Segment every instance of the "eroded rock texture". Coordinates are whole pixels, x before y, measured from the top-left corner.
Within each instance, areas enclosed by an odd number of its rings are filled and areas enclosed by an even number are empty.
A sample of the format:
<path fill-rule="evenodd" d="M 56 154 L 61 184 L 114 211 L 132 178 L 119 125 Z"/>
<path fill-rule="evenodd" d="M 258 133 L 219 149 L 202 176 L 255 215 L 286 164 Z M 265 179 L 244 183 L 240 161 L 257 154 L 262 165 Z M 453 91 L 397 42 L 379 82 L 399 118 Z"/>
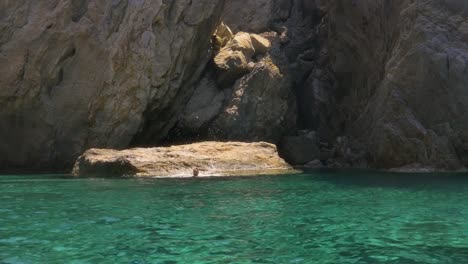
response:
<path fill-rule="evenodd" d="M 175 114 L 187 100 L 186 96 L 191 93 L 191 86 L 199 77 L 210 57 L 210 36 L 218 24 L 224 1 L 218 0 L 98 0 L 20 0 L 16 1 L 1 1 L 0 6 L 0 136 L 0 167 L 5 170 L 17 168 L 40 169 L 44 170 L 69 168 L 78 154 L 90 147 L 127 147 L 137 133 L 142 130 L 142 138 L 163 139 L 174 122 Z"/>
<path fill-rule="evenodd" d="M 351 137 L 350 150 L 341 155 L 349 161 L 353 159 L 366 159 L 371 166 L 389 168 L 414 164 L 433 167 L 440 169 L 455 169 L 467 165 L 466 133 L 468 126 L 466 115 L 468 108 L 468 42 L 466 38 L 468 31 L 468 6 L 466 1 L 333 1 L 328 3 L 326 19 L 328 25 L 326 45 L 331 67 L 336 79 L 337 99 L 341 106 L 335 108 L 342 124 L 340 133 Z"/>
<path fill-rule="evenodd" d="M 0 168 L 69 168 L 74 158 L 87 148 L 96 147 L 123 148 L 136 145 L 150 146 L 204 140 L 229 140 L 281 142 L 283 138 L 296 138 L 313 131 L 317 144 L 309 160 L 336 167 L 343 166 L 357 167 L 457 169 L 468 166 L 468 2 L 464 0 L 220 0 L 129 1 L 61 0 L 21 0 L 0 2 L 0 139 Z M 217 37 L 212 35 L 222 21 L 233 30 Z M 267 49 L 257 45 L 265 40 L 271 44 Z"/>
<path fill-rule="evenodd" d="M 376 0 L 290 1 L 267 0 L 263 1 L 231 1 L 225 5 L 227 24 L 231 23 L 234 30 L 268 31 L 273 30 L 279 34 L 282 43 L 280 52 L 286 59 L 286 67 L 293 78 L 299 110 L 298 128 L 316 131 L 320 140 L 321 156 L 327 159 L 324 163 L 355 167 L 368 167 L 389 168 L 406 166 L 427 167 L 438 169 L 456 169 L 468 165 L 466 137 L 468 125 L 466 118 L 468 89 L 468 48 L 467 33 L 468 2 L 461 0 L 444 1 L 440 0 L 419 1 L 399 0 L 392 1 Z M 256 20 L 252 10 L 261 5 L 264 16 Z M 246 7 L 244 11 L 236 11 L 245 18 L 239 18 L 232 9 Z M 294 156 L 286 154 L 294 163 Z"/>
<path fill-rule="evenodd" d="M 154 148 L 138 148 L 119 151 L 107 149 L 90 149 L 80 156 L 74 166 L 73 174 L 77 176 L 98 176 L 102 177 L 117 176 L 150 177 L 193 177 L 195 168 L 198 172 L 198 177 L 211 176 L 240 176 L 294 172 L 291 166 L 279 157 L 275 145 L 263 142 L 252 143 L 230 142 L 203 142 L 193 144 Z"/>
<path fill-rule="evenodd" d="M 220 140 L 265 141 L 277 143 L 286 135 L 296 133 L 298 107 L 295 88 L 303 74 L 302 63 L 310 58 L 300 59 L 302 55 L 314 48 L 314 36 L 316 16 L 313 8 L 305 8 L 301 1 L 243 1 L 235 0 L 224 3 L 223 19 L 227 26 L 231 27 L 236 36 L 217 52 L 203 79 L 197 87 L 197 91 L 185 111 L 178 125 L 174 128 L 170 142 L 181 142 L 212 139 Z M 205 94 L 211 100 L 201 99 L 200 94 Z M 257 14 L 251 10 L 258 10 Z M 193 107 L 199 104 L 199 108 Z"/>
<path fill-rule="evenodd" d="M 195 93 L 187 105 L 185 110 L 178 123 L 173 130 L 169 138 L 170 142 L 189 142 L 195 140 L 229 140 L 278 142 L 290 129 L 294 130 L 296 122 L 296 105 L 291 78 L 288 69 L 288 65 L 282 61 L 281 53 L 274 54 L 275 50 L 281 48 L 278 33 L 270 32 L 260 35 L 243 32 L 238 32 L 226 45 L 216 52 L 212 63 L 208 67 L 203 78 L 197 86 Z"/>

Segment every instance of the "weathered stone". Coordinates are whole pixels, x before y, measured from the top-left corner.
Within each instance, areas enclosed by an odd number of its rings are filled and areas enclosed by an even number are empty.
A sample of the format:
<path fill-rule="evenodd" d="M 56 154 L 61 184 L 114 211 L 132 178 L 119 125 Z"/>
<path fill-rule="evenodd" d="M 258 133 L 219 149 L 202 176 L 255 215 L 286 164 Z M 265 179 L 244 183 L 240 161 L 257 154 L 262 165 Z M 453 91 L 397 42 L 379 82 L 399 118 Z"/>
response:
<path fill-rule="evenodd" d="M 251 40 L 256 54 L 264 54 L 268 52 L 271 48 L 271 44 L 269 40 L 259 35 L 255 34 L 250 34 Z"/>
<path fill-rule="evenodd" d="M 306 134 L 298 136 L 284 137 L 280 145 L 280 150 L 283 157 L 290 163 L 294 165 L 303 165 L 307 163 L 320 158 L 319 140 L 318 139 L 315 132 L 311 132 Z"/>
<path fill-rule="evenodd" d="M 189 99 L 193 83 L 198 80 L 210 57 L 210 37 L 218 23 L 224 1 L 212 0 L 187 1 L 113 0 L 87 1 L 61 0 L 20 0 L 16 1 L 1 1 L 0 6 L 0 136 L 0 169 L 27 168 L 31 170 L 55 170 L 70 168 L 77 156 L 89 147 L 106 147 L 119 148 L 128 146 L 137 133 L 140 142 L 157 142 L 164 137 L 176 121 L 178 114 Z"/>
<path fill-rule="evenodd" d="M 242 31 L 258 33 L 267 31 L 273 18 L 272 13 L 274 2 L 273 0 L 230 0 L 226 2 L 223 13 L 223 20 L 236 32 Z"/>
<path fill-rule="evenodd" d="M 315 25 L 314 45 L 309 45 L 310 49 L 306 51 L 300 48 L 304 42 L 298 36 L 305 35 L 302 27 L 291 26 L 309 22 L 305 19 L 297 20 L 296 8 L 302 1 L 295 1 L 287 22 L 277 24 L 274 29 L 287 38 L 283 41 L 284 51 L 292 61 L 297 58 L 291 66 L 297 89 L 299 112 L 299 124 L 306 128 L 316 130 L 321 138 L 333 144 L 333 154 L 329 157 L 349 166 L 364 167 L 392 168 L 413 164 L 441 169 L 456 169 L 467 165 L 468 150 L 463 142 L 463 131 L 467 130 L 464 112 L 468 108 L 466 86 L 468 79 L 467 72 L 462 70 L 468 60 L 467 27 L 465 1 L 429 1 L 424 4 L 398 0 L 388 3 L 384 1 L 354 1 L 335 0 L 331 1 L 311 1 L 307 8 L 314 8 L 312 2 L 316 5 L 315 15 L 323 15 L 319 23 Z M 345 145 L 334 141 L 340 136 L 349 139 Z M 296 58 L 296 49 L 301 53 Z"/>
<path fill-rule="evenodd" d="M 214 63 L 216 66 L 218 73 L 218 80 L 221 85 L 229 84 L 233 82 L 244 75 L 249 72 L 249 62 L 251 62 L 252 56 L 256 53 L 250 37 L 250 34 L 242 32 L 235 35 L 234 38 L 229 41 L 226 46 L 222 48 L 214 58 Z"/>
<path fill-rule="evenodd" d="M 225 97 L 224 92 L 217 87 L 216 82 L 212 77 L 212 74 L 207 74 L 202 79 L 200 83 L 198 84 L 194 94 L 186 106 L 178 125 L 179 129 L 183 131 L 195 133 L 207 125 L 219 114 L 222 109 Z"/>
<path fill-rule="evenodd" d="M 323 150 L 320 158 L 358 167 L 394 168 L 413 164 L 440 169 L 456 169 L 468 165 L 467 73 L 468 49 L 467 0 L 421 1 L 346 0 L 314 1 L 303 0 L 151 1 L 105 0 L 101 1 L 49 0 L 39 1 L 19 0 L 0 2 L 0 138 L 0 169 L 21 168 L 54 170 L 70 167 L 75 157 L 85 149 L 96 147 L 124 148 L 130 145 L 157 145 L 168 138 L 168 132 L 182 124 L 181 129 L 208 139 L 268 140 L 275 143 L 286 133 L 294 135 L 299 128 L 317 131 L 319 138 L 331 144 L 325 156 Z M 236 32 L 242 31 L 236 40 L 230 38 L 227 27 L 217 29 L 221 37 L 210 44 L 210 40 L 221 18 Z M 258 33 L 271 43 L 271 48 L 265 53 L 257 46 L 251 33 Z M 208 65 L 212 50 L 216 51 L 215 63 Z M 261 66 L 269 59 L 275 67 Z M 346 144 L 337 143 L 338 137 L 346 138 Z M 217 77 L 206 76 L 217 69 Z M 294 113 L 296 98 L 298 112 Z M 222 85 L 213 84 L 215 79 Z"/>
<path fill-rule="evenodd" d="M 250 59 L 255 53 L 255 49 L 253 44 L 249 33 L 243 32 L 238 32 L 227 45 L 227 48 L 233 51 L 241 51 L 246 57 Z"/>
<path fill-rule="evenodd" d="M 421 4 L 398 0 L 387 6 L 381 1 L 337 1 L 329 2 L 329 21 L 332 25 L 333 31 L 329 35 L 328 49 L 333 60 L 332 65 L 338 80 L 338 88 L 345 96 L 341 103 L 341 110 L 344 122 L 342 129 L 351 136 L 360 140 L 368 151 L 372 166 L 383 168 L 401 167 L 410 164 L 418 164 L 432 166 L 442 169 L 459 167 L 463 165 L 459 161 L 464 155 L 458 139 L 459 131 L 467 131 L 468 92 L 466 88 L 468 81 L 468 73 L 465 69 L 468 59 L 468 43 L 462 39 L 466 16 L 462 7 L 466 5 L 466 1 L 429 1 Z M 439 130 L 441 123 L 451 129 Z M 381 16 L 381 11 L 386 14 L 385 18 Z"/>
<path fill-rule="evenodd" d="M 292 168 L 282 159 L 278 155 L 275 145 L 263 142 L 255 143 L 225 142 L 205 142 L 186 145 L 145 149 L 139 148 L 120 151 L 107 149 L 92 149 L 85 152 L 75 163 L 73 174 L 77 176 L 123 176 L 146 177 L 192 177 L 194 168 L 199 169 L 199 176 L 227 176 L 271 174 L 293 172 Z"/>
<path fill-rule="evenodd" d="M 292 92 L 290 80 L 281 73 L 279 69 L 268 56 L 256 64 L 254 69 L 248 74 L 237 80 L 228 96 L 222 112 L 215 120 L 210 127 L 211 133 L 223 138 L 230 140 L 238 140 L 255 141 L 262 140 L 272 142 L 278 142 L 283 134 L 295 126 L 295 101 Z"/>
<path fill-rule="evenodd" d="M 236 73 L 240 76 L 232 86 L 221 85 L 217 90 L 211 68 L 206 72 L 202 80 L 197 86 L 196 91 L 183 114 L 180 118 L 178 124 L 170 134 L 167 142 L 174 143 L 183 143 L 207 140 L 226 140 L 265 141 L 277 143 L 286 132 L 294 129 L 296 124 L 296 108 L 291 79 L 281 71 L 280 67 L 285 69 L 287 65 L 277 65 L 273 63 L 274 58 L 268 53 L 255 58 L 247 64 L 248 74 Z M 278 39 L 277 35 L 273 34 L 270 38 L 273 40 Z M 197 111 L 198 107 L 204 111 Z M 278 40 L 275 45 L 280 45 Z M 218 107 L 221 101 L 222 107 Z M 220 73 L 218 68 L 218 78 Z"/>
<path fill-rule="evenodd" d="M 223 23 L 221 23 L 217 28 L 214 34 L 214 38 L 215 42 L 214 45 L 216 50 L 218 50 L 225 46 L 234 36 L 234 35 L 229 27 Z"/>
<path fill-rule="evenodd" d="M 218 81 L 221 85 L 225 85 L 229 84 L 233 82 L 244 75 L 249 72 L 249 61 L 245 55 L 242 51 L 234 51 L 230 50 L 226 48 L 221 49 L 220 53 L 216 56 L 214 61 L 217 67 L 218 75 Z"/>
<path fill-rule="evenodd" d="M 318 169 L 323 168 L 325 167 L 320 160 L 316 159 L 316 160 L 311 161 L 305 164 L 304 167 L 304 168 L 311 169 Z"/>

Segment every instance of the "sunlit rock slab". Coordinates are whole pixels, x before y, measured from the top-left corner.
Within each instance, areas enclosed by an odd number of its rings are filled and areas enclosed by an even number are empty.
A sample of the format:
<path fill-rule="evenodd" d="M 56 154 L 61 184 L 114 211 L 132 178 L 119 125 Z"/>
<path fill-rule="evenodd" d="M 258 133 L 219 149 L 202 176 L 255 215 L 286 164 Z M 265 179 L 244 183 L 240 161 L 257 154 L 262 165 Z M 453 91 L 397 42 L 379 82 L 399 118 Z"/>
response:
<path fill-rule="evenodd" d="M 102 177 L 109 176 L 148 177 L 193 177 L 194 170 L 198 169 L 199 173 L 198 177 L 217 176 L 235 176 L 262 175 L 291 173 L 295 172 L 289 164 L 279 157 L 276 146 L 272 144 L 263 142 L 253 143 L 231 142 L 203 142 L 194 144 L 152 148 L 137 148 L 125 150 L 99 149 L 90 149 L 77 159 L 73 171 L 74 176 L 98 176 Z"/>

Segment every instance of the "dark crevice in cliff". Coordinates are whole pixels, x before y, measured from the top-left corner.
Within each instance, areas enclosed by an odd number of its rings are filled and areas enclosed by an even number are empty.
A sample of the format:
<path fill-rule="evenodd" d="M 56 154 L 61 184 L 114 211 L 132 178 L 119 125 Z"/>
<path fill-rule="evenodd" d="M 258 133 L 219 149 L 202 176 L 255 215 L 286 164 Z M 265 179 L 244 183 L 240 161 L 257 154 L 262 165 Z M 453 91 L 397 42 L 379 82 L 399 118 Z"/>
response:
<path fill-rule="evenodd" d="M 168 137 L 171 138 L 174 128 L 177 124 L 177 121 L 183 110 L 183 106 L 186 105 L 194 91 L 196 84 L 206 70 L 207 66 L 212 55 L 212 51 L 210 48 L 210 38 L 219 22 L 218 16 L 220 16 L 222 4 L 218 4 L 215 8 L 215 18 L 210 18 L 196 24 L 185 24 L 189 27 L 196 26 L 195 35 L 191 37 L 187 47 L 176 51 L 179 56 L 170 56 L 176 57 L 174 65 L 178 67 L 187 65 L 187 71 L 179 75 L 178 68 L 172 68 L 169 74 L 170 78 L 169 85 L 172 89 L 168 89 L 163 97 L 170 103 L 161 106 L 159 101 L 155 101 L 154 104 L 150 104 L 143 114 L 144 118 L 144 123 L 139 132 L 133 138 L 130 144 L 132 146 L 148 146 L 165 145 Z M 178 8 L 176 3 L 169 3 L 165 14 L 170 21 L 174 19 Z"/>
<path fill-rule="evenodd" d="M 76 49 L 73 45 L 66 50 L 60 59 L 59 59 L 57 64 L 62 64 L 69 59 L 70 59 L 75 56 L 76 52 Z"/>
<path fill-rule="evenodd" d="M 331 117 L 329 113 L 321 113 L 328 111 L 326 102 L 332 95 L 326 95 L 316 93 L 331 93 L 331 91 L 314 91 L 315 79 L 327 86 L 318 89 L 331 89 L 334 83 L 333 78 L 328 71 L 326 63 L 327 59 L 323 51 L 323 39 L 319 38 L 318 28 L 323 18 L 323 13 L 315 7 L 300 1 L 294 2 L 284 1 L 280 3 L 276 2 L 272 10 L 275 14 L 271 22 L 269 30 L 277 32 L 278 37 L 273 41 L 273 47 L 269 55 L 274 65 L 278 65 L 280 70 L 284 75 L 290 91 L 295 93 L 295 98 L 297 108 L 295 117 L 288 116 L 285 118 L 294 118 L 294 127 L 290 126 L 272 142 L 278 143 L 284 135 L 296 135 L 298 130 L 306 129 L 317 130 L 320 124 L 328 122 Z M 201 126 L 194 129 L 188 128 L 180 119 L 170 131 L 167 138 L 163 139 L 162 144 L 176 144 L 204 140 L 255 140 L 255 136 L 233 136 L 237 133 L 224 131 L 218 124 L 221 113 L 212 117 Z M 218 83 L 210 96 L 217 97 L 215 90 L 229 92 L 235 81 L 228 84 Z M 208 64 L 208 70 L 202 75 L 211 80 L 215 75 L 212 64 Z M 225 94 L 220 105 L 227 105 L 230 96 Z M 235 28 L 246 28 L 248 27 L 234 24 Z M 257 106 L 248 111 L 256 112 Z M 260 61 L 254 57 L 254 64 Z M 317 76 L 313 76 L 314 71 L 318 72 Z M 256 87 L 251 87 L 247 89 L 259 89 Z M 278 8 L 278 4 L 284 8 Z M 259 97 L 265 97 L 261 93 Z"/>

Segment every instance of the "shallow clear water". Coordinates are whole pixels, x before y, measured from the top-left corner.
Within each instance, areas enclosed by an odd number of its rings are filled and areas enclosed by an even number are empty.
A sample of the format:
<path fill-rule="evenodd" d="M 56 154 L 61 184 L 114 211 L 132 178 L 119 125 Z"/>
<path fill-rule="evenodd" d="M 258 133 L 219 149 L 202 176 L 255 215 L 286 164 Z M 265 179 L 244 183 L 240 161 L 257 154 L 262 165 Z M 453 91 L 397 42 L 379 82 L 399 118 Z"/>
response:
<path fill-rule="evenodd" d="M 406 263 L 468 263 L 468 175 L 399 175 L 357 171 L 351 172 L 326 172 L 284 176 L 222 179 L 167 180 L 107 179 L 75 179 L 62 176 L 0 176 L 0 263 Z"/>

